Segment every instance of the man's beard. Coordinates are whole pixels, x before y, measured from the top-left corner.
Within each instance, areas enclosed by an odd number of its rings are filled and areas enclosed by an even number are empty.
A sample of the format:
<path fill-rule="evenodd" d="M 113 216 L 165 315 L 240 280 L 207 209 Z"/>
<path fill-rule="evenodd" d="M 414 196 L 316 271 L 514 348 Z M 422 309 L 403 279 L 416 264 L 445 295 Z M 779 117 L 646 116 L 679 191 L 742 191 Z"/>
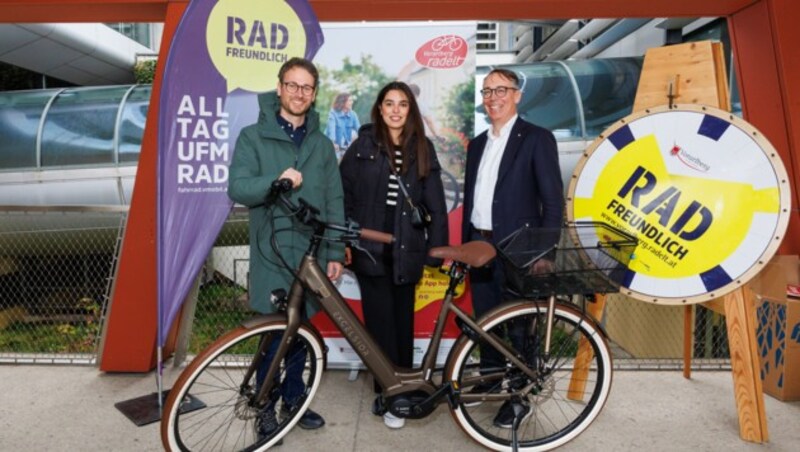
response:
<path fill-rule="evenodd" d="M 313 102 L 309 103 L 305 109 L 301 111 L 296 111 L 291 104 L 289 100 L 284 102 L 282 99 L 281 104 L 283 110 L 294 116 L 300 117 L 304 116 L 309 112 L 313 105 Z"/>

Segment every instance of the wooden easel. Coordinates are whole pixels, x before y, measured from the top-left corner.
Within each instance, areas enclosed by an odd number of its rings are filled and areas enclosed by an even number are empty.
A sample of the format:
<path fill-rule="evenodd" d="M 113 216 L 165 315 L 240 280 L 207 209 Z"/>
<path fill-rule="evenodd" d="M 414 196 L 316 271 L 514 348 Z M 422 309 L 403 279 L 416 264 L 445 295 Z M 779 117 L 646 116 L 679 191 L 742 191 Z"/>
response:
<path fill-rule="evenodd" d="M 650 49 L 646 54 L 633 108 L 634 112 L 665 104 L 702 104 L 730 111 L 730 105 L 722 44 L 705 41 Z M 724 297 L 700 304 L 725 316 L 727 327 L 735 396 L 739 420 L 740 436 L 743 440 L 761 443 L 768 441 L 768 435 L 755 333 L 755 317 L 754 298 L 750 289 L 740 288 Z M 567 397 L 581 400 L 589 362 L 592 356 L 587 344 L 580 344 Z M 684 306 L 684 377 L 690 378 L 692 340 L 692 306 Z M 598 321 L 602 319 L 606 298 L 598 295 L 597 301 L 590 307 L 590 312 Z"/>
<path fill-rule="evenodd" d="M 730 103 L 722 44 L 706 41 L 652 49 L 647 52 L 633 109 L 638 111 L 668 102 L 672 104 L 699 104 L 712 106 L 730 112 Z M 731 362 L 741 438 L 747 441 L 762 443 L 768 441 L 768 435 L 755 333 L 755 311 L 752 291 L 741 287 L 724 297 L 700 304 L 725 316 L 727 328 Z M 690 379 L 692 340 L 692 306 L 684 306 L 684 376 Z"/>

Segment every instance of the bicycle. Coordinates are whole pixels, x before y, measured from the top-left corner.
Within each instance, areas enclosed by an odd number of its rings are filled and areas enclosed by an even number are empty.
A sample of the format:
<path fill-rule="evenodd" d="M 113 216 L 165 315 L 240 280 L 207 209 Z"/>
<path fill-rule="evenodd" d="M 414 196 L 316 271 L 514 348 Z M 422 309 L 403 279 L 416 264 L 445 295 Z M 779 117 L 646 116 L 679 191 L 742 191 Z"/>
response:
<path fill-rule="evenodd" d="M 463 46 L 464 42 L 463 38 L 459 36 L 455 35 L 446 35 L 435 39 L 431 45 L 431 49 L 435 51 L 442 51 L 445 47 L 453 52 L 457 51 Z"/>
<path fill-rule="evenodd" d="M 280 442 L 309 406 L 318 388 L 326 362 L 324 340 L 311 324 L 300 319 L 304 293 L 315 297 L 382 387 L 384 408 L 399 417 L 417 419 L 430 415 L 440 403 L 447 402 L 454 420 L 471 439 L 490 449 L 537 451 L 560 446 L 580 434 L 597 417 L 609 394 L 612 376 L 611 356 L 603 333 L 593 320 L 575 307 L 563 305 L 553 295 L 546 301 L 519 300 L 505 303 L 476 320 L 453 303 L 455 292 L 470 267 L 483 267 L 495 257 L 495 247 L 479 240 L 458 246 L 433 248 L 430 255 L 453 263 L 441 269 L 451 278 L 436 321 L 434 332 L 420 368 L 402 369 L 394 366 L 368 333 L 315 260 L 323 239 L 335 239 L 357 247 L 361 238 L 390 244 L 391 235 L 360 228 L 351 222 L 345 226 L 325 223 L 317 218 L 318 211 L 301 199 L 297 206 L 284 195 L 286 188 L 275 182 L 270 189 L 285 208 L 313 230 L 308 249 L 297 270 L 289 295 L 277 297 L 278 313 L 254 318 L 216 340 L 189 363 L 168 394 L 161 423 L 161 438 L 166 450 L 264 450 Z M 259 438 L 255 431 L 256 418 L 265 405 L 278 410 L 278 387 L 288 367 L 302 364 L 305 393 L 278 421 L 277 428 L 267 437 Z M 436 369 L 436 359 L 446 320 L 452 312 L 461 331 L 442 369 Z M 479 369 L 480 346 L 494 347 L 505 359 L 504 367 Z M 501 404 L 508 402 L 516 414 L 512 428 L 495 427 L 492 419 Z M 271 363 L 262 362 L 272 341 L 279 343 Z M 205 408 L 189 409 L 190 393 L 204 402 Z M 258 367 L 269 367 L 260 388 L 255 380 Z M 510 329 L 522 334 L 522 341 L 510 341 L 505 336 Z M 221 359 L 225 354 L 242 357 L 240 364 Z M 326 230 L 339 232 L 338 238 L 324 237 Z"/>
<path fill-rule="evenodd" d="M 443 185 L 447 207 L 447 211 L 448 213 L 456 209 L 461 203 L 461 193 L 462 187 L 454 175 L 443 169 L 441 171 L 441 177 Z"/>

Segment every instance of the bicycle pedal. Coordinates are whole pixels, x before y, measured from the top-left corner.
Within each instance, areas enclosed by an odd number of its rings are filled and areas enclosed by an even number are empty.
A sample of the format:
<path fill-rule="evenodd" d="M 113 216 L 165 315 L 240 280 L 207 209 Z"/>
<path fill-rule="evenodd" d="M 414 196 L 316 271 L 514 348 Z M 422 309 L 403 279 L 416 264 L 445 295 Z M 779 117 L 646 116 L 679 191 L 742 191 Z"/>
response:
<path fill-rule="evenodd" d="M 451 409 L 457 409 L 460 399 L 461 392 L 460 387 L 457 381 L 453 381 L 448 384 L 449 390 L 447 394 L 447 400 L 448 404 Z"/>
<path fill-rule="evenodd" d="M 383 416 L 387 411 L 384 401 L 381 396 L 377 396 L 374 400 L 371 409 L 372 414 L 379 416 Z"/>

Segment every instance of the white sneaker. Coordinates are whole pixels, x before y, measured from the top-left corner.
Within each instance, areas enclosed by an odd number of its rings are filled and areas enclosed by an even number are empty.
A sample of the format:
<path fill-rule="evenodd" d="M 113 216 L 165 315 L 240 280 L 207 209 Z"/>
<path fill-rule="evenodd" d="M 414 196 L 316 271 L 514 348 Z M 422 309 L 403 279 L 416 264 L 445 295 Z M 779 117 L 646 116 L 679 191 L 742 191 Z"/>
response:
<path fill-rule="evenodd" d="M 387 411 L 383 416 L 385 425 L 389 428 L 394 429 L 399 429 L 404 427 L 405 422 L 405 418 L 400 418 Z"/>

